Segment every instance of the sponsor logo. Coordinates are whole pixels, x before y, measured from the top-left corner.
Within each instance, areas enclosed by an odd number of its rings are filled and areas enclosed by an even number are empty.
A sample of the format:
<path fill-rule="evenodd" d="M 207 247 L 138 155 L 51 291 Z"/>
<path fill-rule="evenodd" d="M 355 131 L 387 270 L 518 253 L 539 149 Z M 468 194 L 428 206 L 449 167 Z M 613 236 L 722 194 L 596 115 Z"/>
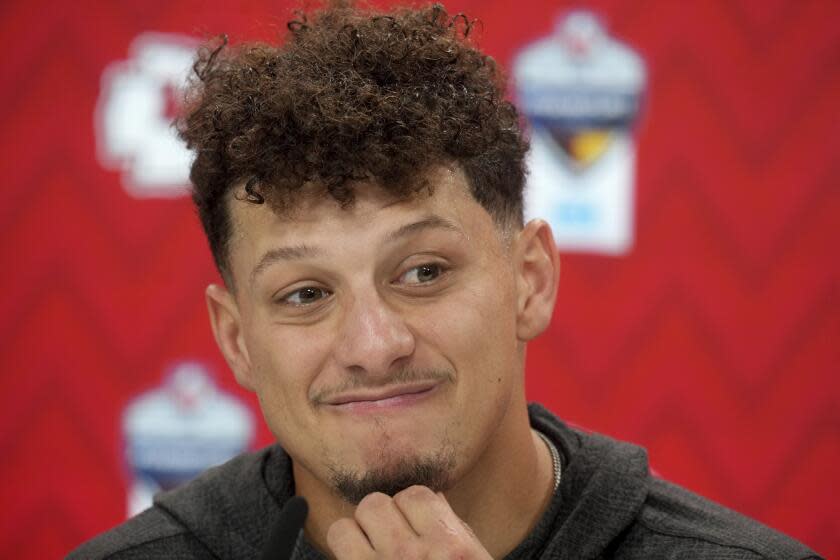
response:
<path fill-rule="evenodd" d="M 611 254 L 627 253 L 633 244 L 633 199 L 635 167 L 635 148 L 633 126 L 638 118 L 646 80 L 645 67 L 640 57 L 628 47 L 609 37 L 604 26 L 594 14 L 586 11 L 574 11 L 559 19 L 554 34 L 525 47 L 515 59 L 513 69 L 518 103 L 532 128 L 528 186 L 526 193 L 526 215 L 545 218 L 552 224 L 559 249 Z"/>
<path fill-rule="evenodd" d="M 243 404 L 217 387 L 207 369 L 201 363 L 183 362 L 174 365 L 161 386 L 138 396 L 125 409 L 123 417 L 123 430 L 126 447 L 126 456 L 132 477 L 127 506 L 129 517 L 152 505 L 152 495 L 161 490 L 166 490 L 189 480 L 208 468 L 222 463 L 247 449 L 253 437 L 254 421 L 250 410 Z"/>
<path fill-rule="evenodd" d="M 157 33 L 143 33 L 131 43 L 128 60 L 112 63 L 104 70 L 95 115 L 98 160 L 105 168 L 121 172 L 122 185 L 134 197 L 177 197 L 188 193 L 189 172 L 192 156 L 183 142 L 178 139 L 172 124 L 182 97 L 182 88 L 193 64 L 196 42 L 185 36 Z"/>

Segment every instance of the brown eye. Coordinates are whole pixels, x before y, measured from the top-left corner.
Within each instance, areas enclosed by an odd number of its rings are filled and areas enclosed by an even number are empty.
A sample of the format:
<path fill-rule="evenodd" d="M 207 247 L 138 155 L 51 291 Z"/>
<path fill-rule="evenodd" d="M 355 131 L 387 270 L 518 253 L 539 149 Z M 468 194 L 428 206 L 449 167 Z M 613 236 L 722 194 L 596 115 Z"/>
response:
<path fill-rule="evenodd" d="M 329 292 L 321 288 L 315 287 L 304 287 L 289 294 L 282 299 L 282 302 L 294 306 L 301 306 L 314 303 L 328 296 Z"/>
<path fill-rule="evenodd" d="M 441 266 L 436 264 L 431 263 L 415 267 L 407 271 L 401 278 L 402 282 L 406 284 L 420 284 L 432 281 L 439 277 L 442 272 Z"/>

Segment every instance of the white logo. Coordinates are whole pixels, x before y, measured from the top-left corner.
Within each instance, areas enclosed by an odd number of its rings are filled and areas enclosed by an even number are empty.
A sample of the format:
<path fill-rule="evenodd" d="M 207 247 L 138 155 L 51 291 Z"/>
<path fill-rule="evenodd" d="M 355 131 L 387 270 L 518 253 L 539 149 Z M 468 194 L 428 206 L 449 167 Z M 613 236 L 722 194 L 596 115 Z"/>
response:
<path fill-rule="evenodd" d="M 195 53 L 196 42 L 188 37 L 157 33 L 144 33 L 137 37 L 130 47 L 128 60 L 113 63 L 104 70 L 95 115 L 98 159 L 103 166 L 109 169 L 121 171 L 123 187 L 132 195 L 138 197 L 177 197 L 188 193 L 189 173 L 192 155 L 178 138 L 172 124 L 182 93 L 182 88 L 191 69 Z"/>
<path fill-rule="evenodd" d="M 514 62 L 518 101 L 532 127 L 528 188 L 526 192 L 526 214 L 530 217 L 542 216 L 552 224 L 558 247 L 567 250 L 620 254 L 629 251 L 633 238 L 633 186 L 635 170 L 635 145 L 631 130 L 638 116 L 645 85 L 645 67 L 639 56 L 627 47 L 610 38 L 597 18 L 589 12 L 575 11 L 559 21 L 555 33 L 526 47 Z"/>

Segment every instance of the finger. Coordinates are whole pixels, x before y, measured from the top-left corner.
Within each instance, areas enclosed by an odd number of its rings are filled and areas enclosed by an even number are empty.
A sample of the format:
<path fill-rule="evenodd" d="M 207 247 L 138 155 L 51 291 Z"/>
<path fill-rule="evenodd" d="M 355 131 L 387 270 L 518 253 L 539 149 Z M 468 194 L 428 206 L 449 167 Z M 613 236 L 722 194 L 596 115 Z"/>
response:
<path fill-rule="evenodd" d="M 343 518 L 333 523 L 329 528 L 326 535 L 327 543 L 337 560 L 367 560 L 375 558 L 375 553 L 365 534 L 354 519 L 347 518 Z"/>
<path fill-rule="evenodd" d="M 457 516 L 441 494 L 437 494 L 427 487 L 423 486 L 412 486 L 397 494 L 394 498 L 394 502 L 400 510 L 414 531 L 422 537 L 449 540 L 460 535 L 472 536 L 462 521 Z"/>
<path fill-rule="evenodd" d="M 376 552 L 389 557 L 405 549 L 411 541 L 416 540 L 417 535 L 391 497 L 381 493 L 372 493 L 365 497 L 356 508 L 354 516 L 356 521 L 364 532 Z"/>

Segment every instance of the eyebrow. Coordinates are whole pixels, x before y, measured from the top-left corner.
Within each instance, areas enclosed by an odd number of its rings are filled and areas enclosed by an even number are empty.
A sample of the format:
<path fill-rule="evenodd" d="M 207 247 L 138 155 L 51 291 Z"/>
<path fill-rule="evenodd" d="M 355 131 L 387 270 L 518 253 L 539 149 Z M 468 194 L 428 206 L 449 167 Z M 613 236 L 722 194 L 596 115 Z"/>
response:
<path fill-rule="evenodd" d="M 462 229 L 455 223 L 445 218 L 435 215 L 431 215 L 418 221 L 407 224 L 400 227 L 387 235 L 386 242 L 393 242 L 428 229 L 442 229 L 452 231 L 463 235 Z"/>
<path fill-rule="evenodd" d="M 296 245 L 298 246 L 280 247 L 272 249 L 263 254 L 257 264 L 252 270 L 250 276 L 250 282 L 252 285 L 258 275 L 271 266 L 278 262 L 300 260 L 306 258 L 311 258 L 323 254 L 322 250 L 318 248 L 305 245 Z"/>
<path fill-rule="evenodd" d="M 265 252 L 250 273 L 250 280 L 252 284 L 261 273 L 271 266 L 279 262 L 292 261 L 315 257 L 325 254 L 321 248 L 304 245 L 295 245 L 297 246 L 278 247 Z M 386 235 L 385 242 L 392 243 L 407 237 L 431 229 L 442 229 L 455 232 L 463 235 L 463 230 L 456 224 L 450 220 L 436 215 L 431 215 L 419 220 L 402 226 Z"/>

